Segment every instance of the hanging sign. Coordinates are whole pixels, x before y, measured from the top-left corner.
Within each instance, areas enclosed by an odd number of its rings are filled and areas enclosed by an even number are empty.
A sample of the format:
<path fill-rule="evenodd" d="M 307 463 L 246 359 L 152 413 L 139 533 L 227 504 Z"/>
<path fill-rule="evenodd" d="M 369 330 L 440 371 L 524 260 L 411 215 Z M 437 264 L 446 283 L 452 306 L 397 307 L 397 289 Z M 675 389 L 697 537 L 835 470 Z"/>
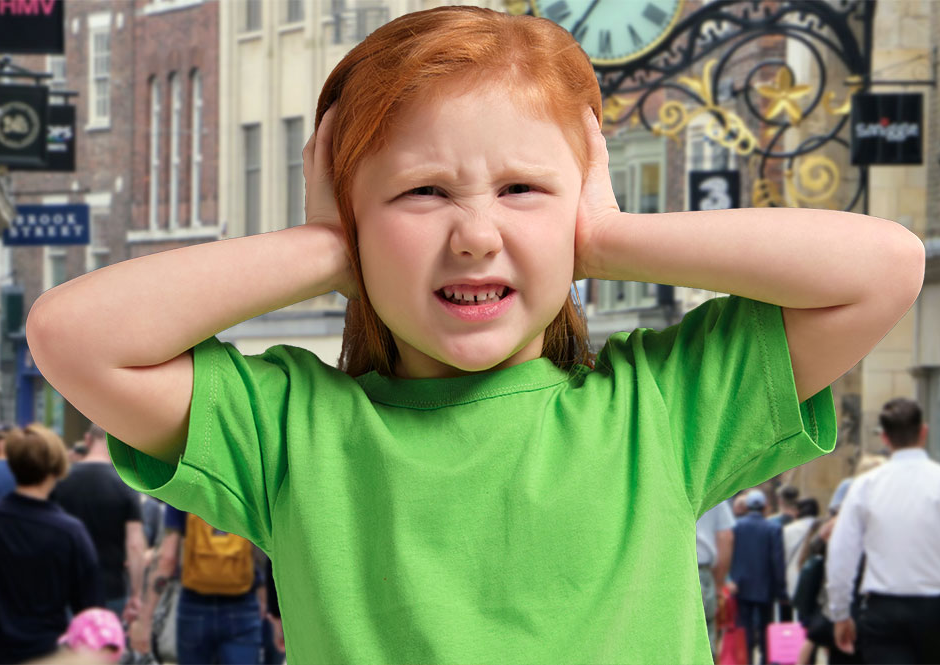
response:
<path fill-rule="evenodd" d="M 0 165 L 12 166 L 44 166 L 46 162 L 46 128 L 48 109 L 48 88 L 44 86 L 0 85 Z"/>
<path fill-rule="evenodd" d="M 47 164 L 43 166 L 24 166 L 14 167 L 10 170 L 75 172 L 75 130 L 76 116 L 75 107 L 71 105 L 51 105 L 48 109 L 47 138 Z"/>
<path fill-rule="evenodd" d="M 60 205 L 17 205 L 17 214 L 13 219 L 10 227 L 3 231 L 3 244 L 9 246 L 58 245 L 89 245 L 89 206 L 85 204 L 64 204 Z"/>
<path fill-rule="evenodd" d="M 689 209 L 693 211 L 740 208 L 740 173 L 735 170 L 722 170 L 720 171 L 689 171 Z"/>
<path fill-rule="evenodd" d="M 64 0 L 0 0 L 0 50 L 4 53 L 31 53 L 64 54 Z"/>
<path fill-rule="evenodd" d="M 853 97 L 851 119 L 851 164 L 856 165 L 923 164 L 923 95 L 918 93 L 903 94 L 857 94 Z"/>

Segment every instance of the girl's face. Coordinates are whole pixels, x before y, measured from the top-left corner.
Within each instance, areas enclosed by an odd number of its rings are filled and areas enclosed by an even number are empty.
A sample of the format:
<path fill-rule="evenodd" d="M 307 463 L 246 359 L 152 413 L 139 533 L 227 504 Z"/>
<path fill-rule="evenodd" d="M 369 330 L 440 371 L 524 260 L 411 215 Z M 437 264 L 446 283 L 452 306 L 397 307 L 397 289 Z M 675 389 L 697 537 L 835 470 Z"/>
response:
<path fill-rule="evenodd" d="M 548 119 L 532 118 L 513 102 L 511 89 L 490 87 L 455 92 L 436 103 L 413 102 L 402 110 L 385 148 L 363 161 L 353 180 L 352 197 L 364 283 L 374 309 L 392 333 L 401 357 L 395 373 L 410 378 L 443 377 L 513 365 L 540 357 L 544 332 L 567 300 L 573 274 L 575 224 L 582 179 L 578 163 L 560 128 Z"/>

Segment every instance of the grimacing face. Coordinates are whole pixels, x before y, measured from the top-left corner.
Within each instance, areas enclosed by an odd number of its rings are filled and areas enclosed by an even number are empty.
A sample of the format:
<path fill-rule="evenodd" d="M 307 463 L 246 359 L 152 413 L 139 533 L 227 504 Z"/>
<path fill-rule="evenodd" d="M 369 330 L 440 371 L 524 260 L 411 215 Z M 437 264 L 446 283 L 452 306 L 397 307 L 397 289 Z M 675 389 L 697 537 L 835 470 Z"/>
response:
<path fill-rule="evenodd" d="M 488 86 L 453 92 L 434 104 L 414 102 L 404 107 L 385 147 L 364 160 L 353 177 L 352 196 L 364 284 L 377 315 L 389 328 L 401 355 L 395 374 L 412 378 L 443 377 L 513 365 L 540 357 L 544 332 L 567 300 L 573 274 L 575 225 L 582 180 L 580 166 L 560 127 L 548 119 L 534 117 L 514 101 L 511 88 Z"/>

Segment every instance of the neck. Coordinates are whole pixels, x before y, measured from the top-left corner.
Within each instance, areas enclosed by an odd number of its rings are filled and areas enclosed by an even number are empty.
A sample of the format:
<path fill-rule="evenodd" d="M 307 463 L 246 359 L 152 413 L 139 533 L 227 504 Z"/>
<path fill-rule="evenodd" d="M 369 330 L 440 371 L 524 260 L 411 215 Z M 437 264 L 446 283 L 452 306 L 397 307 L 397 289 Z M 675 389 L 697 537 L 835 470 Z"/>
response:
<path fill-rule="evenodd" d="M 55 476 L 49 476 L 46 480 L 38 484 L 26 486 L 22 485 L 18 485 L 15 491 L 20 494 L 29 497 L 40 500 L 47 500 L 56 482 Z"/>
<path fill-rule="evenodd" d="M 89 447 L 89 451 L 82 461 L 89 462 L 105 462 L 110 463 L 111 461 L 106 442 L 102 441 L 96 441 Z"/>

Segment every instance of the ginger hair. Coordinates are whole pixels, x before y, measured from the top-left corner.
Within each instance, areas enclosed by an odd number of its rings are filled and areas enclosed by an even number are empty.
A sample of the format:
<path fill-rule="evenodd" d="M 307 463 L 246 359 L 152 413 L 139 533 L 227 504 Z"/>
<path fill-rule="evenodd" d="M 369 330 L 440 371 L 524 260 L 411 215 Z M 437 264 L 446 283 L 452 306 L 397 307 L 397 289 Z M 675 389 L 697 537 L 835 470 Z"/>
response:
<path fill-rule="evenodd" d="M 594 70 L 585 53 L 566 30 L 547 20 L 529 16 L 513 16 L 477 7 L 461 6 L 437 8 L 405 15 L 377 29 L 344 57 L 327 79 L 317 103 L 316 126 L 330 107 L 336 105 L 332 142 L 332 175 L 334 191 L 359 295 L 348 303 L 339 368 L 353 377 L 372 371 L 390 375 L 399 355 L 390 331 L 378 316 L 370 302 L 362 276 L 351 193 L 354 177 L 363 160 L 382 149 L 394 128 L 396 117 L 407 104 L 416 100 L 432 103 L 452 91 L 456 82 L 463 90 L 483 85 L 508 86 L 520 107 L 534 117 L 547 118 L 559 124 L 585 176 L 589 151 L 583 128 L 583 110 L 589 106 L 600 123 L 601 97 Z M 583 312 L 574 291 L 546 330 L 541 354 L 567 370 L 578 364 L 593 366 Z"/>

